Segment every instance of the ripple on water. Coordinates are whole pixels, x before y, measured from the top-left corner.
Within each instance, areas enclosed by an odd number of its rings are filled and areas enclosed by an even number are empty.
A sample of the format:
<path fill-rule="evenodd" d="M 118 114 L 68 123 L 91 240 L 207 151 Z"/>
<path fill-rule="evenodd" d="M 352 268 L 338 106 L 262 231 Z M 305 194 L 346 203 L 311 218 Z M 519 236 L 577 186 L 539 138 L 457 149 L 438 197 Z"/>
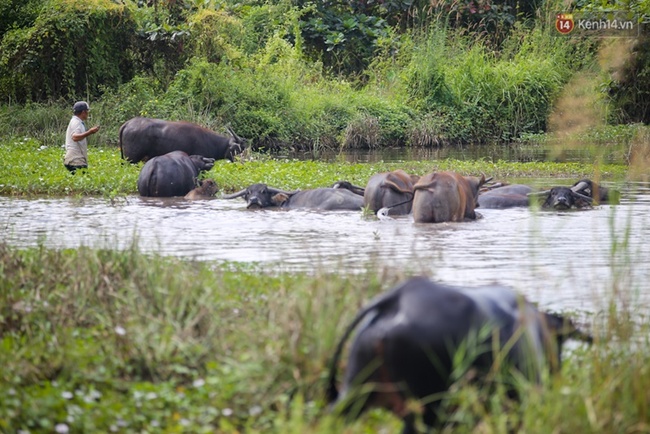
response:
<path fill-rule="evenodd" d="M 589 211 L 567 212 L 534 212 L 528 209 L 479 210 L 484 217 L 474 222 L 431 225 L 415 224 L 409 216 L 381 220 L 365 217 L 359 212 L 317 212 L 294 210 L 246 210 L 242 200 L 186 201 L 182 199 L 149 199 L 130 197 L 114 205 L 109 200 L 94 198 L 20 199 L 0 197 L 0 222 L 3 240 L 20 248 L 40 244 L 55 248 L 74 248 L 80 246 L 126 249 L 136 242 L 142 251 L 209 261 L 232 261 L 282 264 L 275 269 L 303 271 L 335 270 L 344 274 L 366 271 L 368 266 L 411 273 L 424 273 L 450 284 L 481 284 L 494 281 L 512 285 L 543 305 L 559 309 L 598 309 L 606 300 L 614 278 L 632 291 L 629 297 L 639 297 L 638 302 L 648 303 L 644 295 L 650 273 L 650 248 L 644 240 L 650 239 L 650 190 L 644 186 L 631 185 L 618 206 L 601 206 Z"/>

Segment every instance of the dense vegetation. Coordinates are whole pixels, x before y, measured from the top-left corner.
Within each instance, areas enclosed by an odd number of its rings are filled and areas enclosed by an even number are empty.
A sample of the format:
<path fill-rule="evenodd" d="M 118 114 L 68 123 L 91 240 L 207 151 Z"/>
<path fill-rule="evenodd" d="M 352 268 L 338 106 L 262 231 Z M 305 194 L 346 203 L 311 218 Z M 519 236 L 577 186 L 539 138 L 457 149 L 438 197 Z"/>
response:
<path fill-rule="evenodd" d="M 599 41 L 556 37 L 551 12 L 563 7 L 551 2 L 502 0 L 465 1 L 456 3 L 417 1 L 354 2 L 258 1 L 233 2 L 224 0 L 127 1 L 120 3 L 103 0 L 76 2 L 67 0 L 31 1 L 1 0 L 0 40 L 0 102 L 10 106 L 11 116 L 36 104 L 58 107 L 57 125 L 63 122 L 73 100 L 86 99 L 100 112 L 109 143 L 116 144 L 119 124 L 136 115 L 191 120 L 218 130 L 230 123 L 240 135 L 251 138 L 256 149 L 346 147 L 373 147 L 395 145 L 427 146 L 463 142 L 500 142 L 544 131 L 553 101 L 572 74 L 592 62 Z M 625 80 L 607 81 L 617 121 L 644 121 L 644 111 L 639 116 L 637 108 L 648 100 L 634 89 L 643 89 L 647 58 L 640 54 L 628 68 Z M 648 8 L 647 1 L 612 6 L 637 8 L 642 16 Z M 0 126 L 1 136 L 11 136 L 11 123 Z M 44 131 L 38 128 L 26 133 L 31 137 Z"/>

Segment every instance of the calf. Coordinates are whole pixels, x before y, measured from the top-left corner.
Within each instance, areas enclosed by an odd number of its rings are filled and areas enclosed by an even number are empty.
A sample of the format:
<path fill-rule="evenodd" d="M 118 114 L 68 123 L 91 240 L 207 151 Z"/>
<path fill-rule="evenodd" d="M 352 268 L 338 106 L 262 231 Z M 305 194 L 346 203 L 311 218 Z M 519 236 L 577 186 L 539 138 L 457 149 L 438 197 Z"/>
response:
<path fill-rule="evenodd" d="M 534 382 L 539 381 L 544 369 L 557 370 L 561 362 L 560 352 L 563 341 L 570 336 L 590 341 L 591 337 L 578 331 L 571 322 L 558 316 L 542 313 L 508 287 L 494 285 L 472 288 L 454 287 L 435 283 L 423 277 L 415 277 L 376 298 L 360 311 L 347 328 L 338 344 L 329 369 L 327 398 L 331 404 L 340 403 L 339 409 L 345 414 L 354 416 L 371 407 L 380 407 L 388 409 L 404 420 L 404 433 L 415 433 L 414 415 L 407 404 L 409 398 L 421 399 L 423 422 L 431 428 L 437 423 L 436 411 L 445 392 L 466 373 L 473 371 L 481 378 L 493 368 L 495 360 L 512 374 L 522 376 Z M 341 393 L 337 391 L 336 381 L 338 365 L 347 337 L 361 323 L 351 348 Z"/>
<path fill-rule="evenodd" d="M 214 196 L 218 190 L 217 184 L 214 180 L 210 179 L 206 179 L 201 182 L 199 186 L 190 191 L 184 198 L 188 200 L 194 200 L 209 199 L 214 198 Z"/>

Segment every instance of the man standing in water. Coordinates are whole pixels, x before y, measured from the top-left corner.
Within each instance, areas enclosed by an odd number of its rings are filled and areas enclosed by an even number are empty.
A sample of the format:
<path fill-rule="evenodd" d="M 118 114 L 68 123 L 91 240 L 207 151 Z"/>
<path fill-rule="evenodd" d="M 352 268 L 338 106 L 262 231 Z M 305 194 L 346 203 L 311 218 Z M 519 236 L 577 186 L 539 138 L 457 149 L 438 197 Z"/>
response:
<path fill-rule="evenodd" d="M 66 134 L 66 151 L 64 159 L 64 165 L 73 175 L 77 169 L 84 169 L 88 167 L 87 150 L 87 137 L 95 133 L 99 130 L 99 126 L 95 126 L 87 130 L 85 122 L 88 118 L 90 109 L 88 103 L 84 101 L 74 103 L 73 110 L 74 115 L 69 123 Z"/>

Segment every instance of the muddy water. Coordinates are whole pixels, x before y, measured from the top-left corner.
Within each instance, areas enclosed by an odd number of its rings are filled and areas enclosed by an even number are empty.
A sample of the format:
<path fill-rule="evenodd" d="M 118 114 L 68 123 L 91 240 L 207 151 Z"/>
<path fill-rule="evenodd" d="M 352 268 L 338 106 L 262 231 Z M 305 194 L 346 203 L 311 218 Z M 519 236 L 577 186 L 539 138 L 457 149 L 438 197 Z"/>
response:
<path fill-rule="evenodd" d="M 475 222 L 431 225 L 415 224 L 410 217 L 378 219 L 365 217 L 359 212 L 321 212 L 270 210 L 246 210 L 243 200 L 220 200 L 189 202 L 179 199 L 147 199 L 131 196 L 115 203 L 99 198 L 16 199 L 0 198 L 0 239 L 18 247 L 42 245 L 55 248 L 73 248 L 81 245 L 102 248 L 130 248 L 135 241 L 141 250 L 213 262 L 234 261 L 257 263 L 267 270 L 337 271 L 344 273 L 363 272 L 370 267 L 401 273 L 424 273 L 449 284 L 479 284 L 495 281 L 510 285 L 544 305 L 559 309 L 600 310 L 613 295 L 618 303 L 650 307 L 650 186 L 635 185 L 625 190 L 621 204 L 600 206 L 592 210 L 567 212 L 535 212 L 528 209 L 481 210 L 483 217 Z"/>

